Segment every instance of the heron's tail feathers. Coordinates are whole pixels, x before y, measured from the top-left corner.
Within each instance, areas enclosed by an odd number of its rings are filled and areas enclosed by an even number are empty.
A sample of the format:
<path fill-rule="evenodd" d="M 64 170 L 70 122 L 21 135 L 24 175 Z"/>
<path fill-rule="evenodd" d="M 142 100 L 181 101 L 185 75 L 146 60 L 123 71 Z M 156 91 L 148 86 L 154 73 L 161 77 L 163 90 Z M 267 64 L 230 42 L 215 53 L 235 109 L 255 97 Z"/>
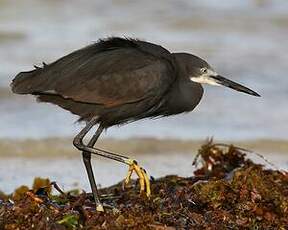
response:
<path fill-rule="evenodd" d="M 45 80 L 41 77 L 41 73 L 42 73 L 44 68 L 46 65 L 47 64 L 43 63 L 43 67 L 34 66 L 35 68 L 34 70 L 25 72 L 21 72 L 12 80 L 11 85 L 10 84 L 13 93 L 22 94 L 30 94 L 34 92 L 43 84 L 43 80 Z"/>

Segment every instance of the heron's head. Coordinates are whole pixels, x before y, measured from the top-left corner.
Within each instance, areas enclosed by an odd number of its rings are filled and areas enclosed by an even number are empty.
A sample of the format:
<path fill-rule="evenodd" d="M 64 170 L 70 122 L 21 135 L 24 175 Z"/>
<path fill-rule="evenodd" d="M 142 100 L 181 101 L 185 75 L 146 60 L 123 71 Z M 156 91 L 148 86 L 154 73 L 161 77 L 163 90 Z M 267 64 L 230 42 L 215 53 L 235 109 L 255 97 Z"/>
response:
<path fill-rule="evenodd" d="M 185 66 L 185 71 L 186 71 L 191 81 L 202 84 L 207 84 L 217 86 L 225 86 L 235 90 L 255 96 L 260 96 L 259 94 L 252 90 L 242 85 L 228 79 L 220 75 L 204 60 L 194 55 L 183 53 L 179 53 L 175 54 L 175 56 L 183 65 L 183 61 Z"/>

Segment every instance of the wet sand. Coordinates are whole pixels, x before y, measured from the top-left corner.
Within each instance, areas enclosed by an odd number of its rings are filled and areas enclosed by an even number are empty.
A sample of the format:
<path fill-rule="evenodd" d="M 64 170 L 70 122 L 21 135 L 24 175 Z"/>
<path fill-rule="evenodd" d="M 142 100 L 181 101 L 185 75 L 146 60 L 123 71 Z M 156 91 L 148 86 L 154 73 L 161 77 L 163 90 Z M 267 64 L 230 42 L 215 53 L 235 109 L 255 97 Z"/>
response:
<path fill-rule="evenodd" d="M 33 139 L 0 139 L 0 157 L 17 157 L 40 158 L 45 158 L 78 157 L 79 153 L 72 144 L 73 137 L 70 138 L 55 138 Z M 174 152 L 187 153 L 196 152 L 202 144 L 206 141 L 205 139 L 201 140 L 169 139 L 159 139 L 151 137 L 152 138 L 140 138 L 118 139 L 110 138 L 100 139 L 98 142 L 98 146 L 104 149 L 116 152 L 130 154 L 137 156 L 142 154 L 157 153 L 176 153 Z M 236 140 L 230 141 L 215 139 L 214 140 L 219 143 L 233 144 L 235 145 L 252 151 L 265 154 L 271 154 L 276 153 L 285 156 L 288 152 L 288 140 L 276 140 L 262 139 L 235 141 Z"/>

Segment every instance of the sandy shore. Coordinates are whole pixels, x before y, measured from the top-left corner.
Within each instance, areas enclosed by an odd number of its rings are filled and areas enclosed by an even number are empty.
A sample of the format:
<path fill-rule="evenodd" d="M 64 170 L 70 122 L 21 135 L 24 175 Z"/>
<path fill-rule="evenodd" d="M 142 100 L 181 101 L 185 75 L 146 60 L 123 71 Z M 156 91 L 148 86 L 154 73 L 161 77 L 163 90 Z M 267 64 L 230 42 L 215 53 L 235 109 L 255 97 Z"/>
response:
<path fill-rule="evenodd" d="M 43 157 L 47 158 L 52 157 L 79 157 L 79 152 L 72 146 L 72 138 L 48 138 L 39 140 L 33 139 L 22 140 L 2 139 L 0 141 L 0 157 Z M 105 149 L 121 153 L 125 153 L 135 155 L 147 153 L 176 153 L 174 152 L 183 153 L 196 153 L 198 148 L 206 141 L 204 140 L 187 140 L 167 139 L 145 138 L 139 139 L 108 139 L 100 140 L 98 146 Z M 263 154 L 267 153 L 274 154 L 272 153 L 283 154 L 288 153 L 288 140 L 273 140 L 258 139 L 254 140 L 232 141 L 225 141 L 226 144 L 233 144 L 239 147 Z M 223 142 L 216 139 L 215 142 Z"/>

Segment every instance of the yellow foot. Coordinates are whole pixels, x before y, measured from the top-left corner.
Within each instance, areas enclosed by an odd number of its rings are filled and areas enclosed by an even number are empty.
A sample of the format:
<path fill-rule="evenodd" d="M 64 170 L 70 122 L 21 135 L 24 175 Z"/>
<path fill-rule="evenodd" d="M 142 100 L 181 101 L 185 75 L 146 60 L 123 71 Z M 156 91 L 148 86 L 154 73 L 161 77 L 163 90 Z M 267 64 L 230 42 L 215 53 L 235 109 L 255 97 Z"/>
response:
<path fill-rule="evenodd" d="M 113 206 L 112 206 L 108 204 L 102 203 L 104 204 L 98 203 L 100 204 L 96 204 L 96 211 L 99 212 L 105 212 L 106 207 L 107 209 L 111 209 L 114 214 L 119 214 L 120 212 L 120 210 L 119 210 Z M 105 210 L 104 208 L 105 206 Z"/>
<path fill-rule="evenodd" d="M 138 177 L 139 177 L 140 189 L 140 194 L 142 194 L 144 193 L 149 199 L 151 195 L 150 182 L 149 177 L 144 169 L 138 165 L 137 161 L 136 161 L 132 159 L 128 159 L 124 161 L 126 162 L 125 163 L 129 165 L 129 170 L 127 175 L 124 181 L 123 187 L 125 188 L 126 185 L 130 182 L 133 171 L 135 171 Z"/>
<path fill-rule="evenodd" d="M 96 211 L 100 212 L 104 212 L 104 208 L 102 204 L 97 204 L 96 207 Z"/>

